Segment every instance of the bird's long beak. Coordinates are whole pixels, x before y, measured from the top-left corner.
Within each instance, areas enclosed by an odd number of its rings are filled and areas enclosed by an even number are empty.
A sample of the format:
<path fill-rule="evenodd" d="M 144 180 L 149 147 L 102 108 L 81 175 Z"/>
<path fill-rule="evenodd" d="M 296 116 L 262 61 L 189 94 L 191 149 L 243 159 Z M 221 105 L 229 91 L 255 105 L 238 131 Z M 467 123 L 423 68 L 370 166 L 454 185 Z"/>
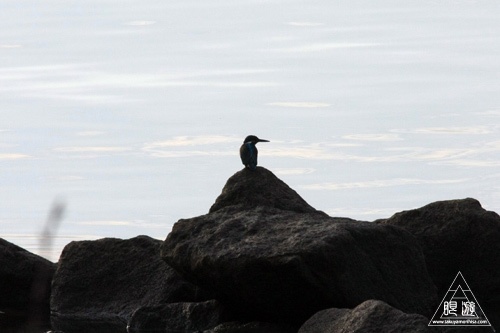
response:
<path fill-rule="evenodd" d="M 260 138 L 258 142 L 271 142 L 269 140 L 261 139 Z"/>

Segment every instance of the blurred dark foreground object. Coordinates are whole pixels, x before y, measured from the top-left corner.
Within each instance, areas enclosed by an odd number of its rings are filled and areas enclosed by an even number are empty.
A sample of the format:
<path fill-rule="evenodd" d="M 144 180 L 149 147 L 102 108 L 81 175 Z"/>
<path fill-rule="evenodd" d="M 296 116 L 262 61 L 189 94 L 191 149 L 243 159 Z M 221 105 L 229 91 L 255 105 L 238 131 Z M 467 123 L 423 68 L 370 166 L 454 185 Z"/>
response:
<path fill-rule="evenodd" d="M 51 283 L 56 268 L 55 264 L 3 239 L 0 239 L 0 332 L 40 332 L 50 327 L 50 305 Z M 51 207 L 43 230 L 39 238 L 39 252 L 50 252 L 52 248 L 52 240 L 62 220 L 66 206 L 64 201 L 56 199 Z"/>

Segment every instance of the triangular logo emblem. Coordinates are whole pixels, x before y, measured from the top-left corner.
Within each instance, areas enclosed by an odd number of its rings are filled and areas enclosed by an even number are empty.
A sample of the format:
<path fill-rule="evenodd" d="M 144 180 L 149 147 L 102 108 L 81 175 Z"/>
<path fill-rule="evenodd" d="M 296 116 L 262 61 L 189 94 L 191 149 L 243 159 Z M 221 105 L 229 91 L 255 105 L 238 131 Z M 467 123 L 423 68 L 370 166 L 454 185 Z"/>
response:
<path fill-rule="evenodd" d="M 429 326 L 491 326 L 491 325 L 461 273 L 460 271 L 458 273 L 429 323 Z"/>

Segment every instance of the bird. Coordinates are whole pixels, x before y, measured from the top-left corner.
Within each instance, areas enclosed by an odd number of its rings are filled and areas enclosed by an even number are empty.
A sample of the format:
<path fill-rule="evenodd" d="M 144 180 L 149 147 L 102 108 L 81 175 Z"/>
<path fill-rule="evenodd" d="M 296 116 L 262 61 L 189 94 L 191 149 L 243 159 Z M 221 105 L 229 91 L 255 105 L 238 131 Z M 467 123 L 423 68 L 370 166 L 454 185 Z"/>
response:
<path fill-rule="evenodd" d="M 248 135 L 245 139 L 240 149 L 240 155 L 243 165 L 251 170 L 255 170 L 257 165 L 257 159 L 258 151 L 255 145 L 259 142 L 271 142 L 267 140 L 261 139 L 254 135 Z"/>

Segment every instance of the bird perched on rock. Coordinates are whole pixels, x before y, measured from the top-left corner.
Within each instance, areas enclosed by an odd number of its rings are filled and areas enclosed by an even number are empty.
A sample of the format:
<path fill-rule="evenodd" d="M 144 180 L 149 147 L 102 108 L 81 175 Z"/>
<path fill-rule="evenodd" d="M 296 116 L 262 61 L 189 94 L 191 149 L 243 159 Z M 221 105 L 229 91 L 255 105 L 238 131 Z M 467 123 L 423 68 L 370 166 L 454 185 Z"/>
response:
<path fill-rule="evenodd" d="M 250 135 L 245 138 L 244 142 L 240 148 L 240 155 L 242 162 L 245 166 L 251 170 L 255 170 L 257 163 L 257 159 L 258 151 L 255 145 L 259 142 L 269 142 L 268 140 L 260 139 L 254 135 Z"/>

